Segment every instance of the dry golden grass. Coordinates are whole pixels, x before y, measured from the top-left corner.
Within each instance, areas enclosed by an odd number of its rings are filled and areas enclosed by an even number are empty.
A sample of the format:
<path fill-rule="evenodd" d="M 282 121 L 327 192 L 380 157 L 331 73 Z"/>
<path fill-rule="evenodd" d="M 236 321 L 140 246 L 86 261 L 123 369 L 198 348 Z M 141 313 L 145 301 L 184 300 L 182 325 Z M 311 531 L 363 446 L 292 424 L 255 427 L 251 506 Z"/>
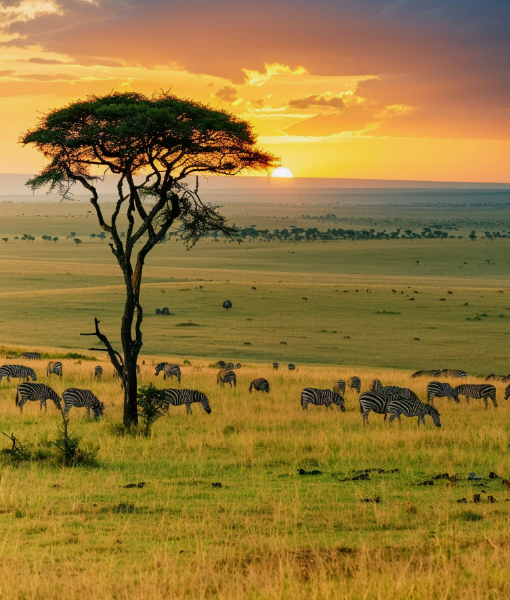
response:
<path fill-rule="evenodd" d="M 63 382 L 53 375 L 49 381 L 60 394 L 68 386 L 89 387 L 106 403 L 106 415 L 99 423 L 86 418 L 83 410 L 71 409 L 71 429 L 82 437 L 84 445 L 99 447 L 97 468 L 60 469 L 45 461 L 3 466 L 0 483 L 1 597 L 38 599 L 47 598 L 155 599 L 172 598 L 304 598 L 428 598 L 505 599 L 510 594 L 508 573 L 510 492 L 499 480 L 486 479 L 490 471 L 510 476 L 508 448 L 509 405 L 503 399 L 504 384 L 497 384 L 499 408 L 484 410 L 482 400 L 459 404 L 437 400 L 443 427 L 437 430 L 427 418 L 427 427 L 417 430 L 416 419 L 403 419 L 402 426 L 389 427 L 379 415 L 371 415 L 371 426 L 363 428 L 357 394 L 349 389 L 346 395 L 346 413 L 311 406 L 306 413 L 300 407 L 300 391 L 305 386 L 330 387 L 334 380 L 359 374 L 364 391 L 375 376 L 385 384 L 409 386 L 424 399 L 427 380 L 412 380 L 409 373 L 394 370 L 312 367 L 273 371 L 270 365 L 242 364 L 236 390 L 216 385 L 216 371 L 204 361 L 192 361 L 192 366 L 182 366 L 182 386 L 203 390 L 211 400 L 211 416 L 194 404 L 192 417 L 186 416 L 184 407 L 174 408 L 155 425 L 151 438 L 117 437 L 111 426 L 121 421 L 122 395 L 119 383 L 111 380 L 112 368 L 105 362 L 103 382 L 92 382 L 94 362 L 65 361 Z M 0 388 L 0 430 L 13 433 L 34 449 L 47 449 L 55 437 L 59 416 L 52 405 L 45 416 L 34 403 L 27 404 L 21 417 L 14 403 L 16 383 L 2 381 Z M 399 474 L 372 475 L 370 481 L 338 482 L 356 469 L 399 468 Z M 169 386 L 153 374 L 158 357 L 143 357 L 141 382 Z M 263 376 L 271 382 L 271 394 L 248 394 L 250 380 Z M 431 487 L 416 484 L 444 472 L 458 473 L 457 485 L 440 479 Z M 298 467 L 321 470 L 320 476 L 298 476 Z M 43 382 L 47 361 L 31 362 Z M 482 504 L 457 504 L 462 497 L 469 501 L 482 490 Z M 485 478 L 480 484 L 466 480 L 472 470 Z M 125 489 L 124 484 L 150 481 L 145 488 Z M 380 496 L 380 503 L 364 503 L 360 500 Z M 496 498 L 494 505 L 485 501 L 488 494 Z"/>

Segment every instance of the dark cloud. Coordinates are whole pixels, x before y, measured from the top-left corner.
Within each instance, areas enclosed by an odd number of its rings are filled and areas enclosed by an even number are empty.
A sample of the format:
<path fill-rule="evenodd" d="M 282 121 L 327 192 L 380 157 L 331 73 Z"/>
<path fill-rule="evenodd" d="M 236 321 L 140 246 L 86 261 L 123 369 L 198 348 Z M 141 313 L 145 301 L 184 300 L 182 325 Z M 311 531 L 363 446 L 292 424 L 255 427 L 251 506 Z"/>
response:
<path fill-rule="evenodd" d="M 311 95 L 304 98 L 295 100 L 291 100 L 289 103 L 289 107 L 299 109 L 318 108 L 329 107 L 338 109 L 344 107 L 345 105 L 344 101 L 341 98 L 335 97 L 329 99 L 318 95 Z"/>
<path fill-rule="evenodd" d="M 234 102 L 237 97 L 237 88 L 230 86 L 226 86 L 213 93 L 215 97 L 225 102 L 230 103 Z"/>
<path fill-rule="evenodd" d="M 66 64 L 70 64 L 69 62 L 53 59 L 47 59 L 35 57 L 32 57 L 28 59 L 18 59 L 20 63 L 21 62 L 25 62 L 37 64 L 50 65 Z"/>
<path fill-rule="evenodd" d="M 15 71 L 13 70 L 1 70 L 0 73 L 0 77 L 6 77 L 11 76 L 15 74 Z"/>

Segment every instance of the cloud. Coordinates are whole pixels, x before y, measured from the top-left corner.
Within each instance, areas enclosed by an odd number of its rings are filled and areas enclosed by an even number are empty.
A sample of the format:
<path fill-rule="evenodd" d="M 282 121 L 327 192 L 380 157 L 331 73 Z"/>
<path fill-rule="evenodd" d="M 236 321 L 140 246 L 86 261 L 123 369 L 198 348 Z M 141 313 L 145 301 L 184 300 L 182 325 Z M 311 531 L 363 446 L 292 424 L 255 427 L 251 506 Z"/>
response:
<path fill-rule="evenodd" d="M 15 74 L 15 71 L 13 70 L 1 70 L 0 73 L 0 77 L 9 77 Z"/>
<path fill-rule="evenodd" d="M 304 136 L 330 136 L 344 133 L 361 132 L 379 122 L 365 106 L 357 105 L 332 114 L 319 114 L 307 119 L 294 124 L 284 130 L 287 135 Z"/>
<path fill-rule="evenodd" d="M 69 62 L 53 59 L 48 59 L 37 57 L 32 57 L 28 59 L 17 59 L 21 62 L 25 62 L 37 64 L 48 65 L 70 64 Z"/>
<path fill-rule="evenodd" d="M 214 97 L 224 102 L 229 103 L 233 103 L 237 98 L 237 88 L 230 86 L 225 86 L 213 94 Z"/>
<path fill-rule="evenodd" d="M 79 77 L 67 74 L 18 74 L 17 78 L 32 81 L 74 81 L 80 78 Z"/>
<path fill-rule="evenodd" d="M 291 108 L 303 109 L 312 108 L 335 108 L 337 109 L 345 107 L 345 103 L 342 98 L 334 97 L 329 98 L 318 95 L 311 95 L 304 98 L 290 101 L 288 106 Z"/>

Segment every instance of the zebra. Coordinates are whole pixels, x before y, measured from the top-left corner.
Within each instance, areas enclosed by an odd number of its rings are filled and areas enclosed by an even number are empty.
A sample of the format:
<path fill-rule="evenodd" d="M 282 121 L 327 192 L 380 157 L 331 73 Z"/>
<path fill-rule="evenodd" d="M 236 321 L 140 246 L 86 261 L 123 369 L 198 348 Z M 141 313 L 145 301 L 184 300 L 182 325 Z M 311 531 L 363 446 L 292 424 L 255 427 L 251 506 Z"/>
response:
<path fill-rule="evenodd" d="M 64 415 L 67 416 L 71 408 L 74 407 L 79 408 L 86 407 L 88 416 L 90 417 L 90 409 L 93 412 L 94 418 L 98 418 L 103 415 L 104 404 L 98 400 L 98 398 L 89 390 L 73 388 L 69 388 L 63 392 L 64 408 Z"/>
<path fill-rule="evenodd" d="M 239 369 L 243 367 L 242 366 L 241 363 L 236 363 L 235 365 L 235 369 Z"/>
<path fill-rule="evenodd" d="M 61 362 L 55 361 L 50 361 L 47 366 L 47 374 L 48 378 L 51 374 L 55 374 L 62 378 L 62 373 L 63 367 Z"/>
<path fill-rule="evenodd" d="M 422 370 L 416 372 L 412 374 L 412 378 L 426 377 L 430 376 L 431 377 L 438 377 L 441 371 L 439 370 Z"/>
<path fill-rule="evenodd" d="M 11 377 L 21 379 L 28 382 L 31 378 L 33 382 L 38 380 L 34 370 L 28 367 L 23 366 L 19 365 L 5 365 L 0 368 L 0 382 L 5 377 L 9 383 Z"/>
<path fill-rule="evenodd" d="M 175 406 L 180 406 L 185 405 L 187 414 L 192 415 L 191 404 L 194 403 L 201 403 L 204 410 L 207 414 L 211 414 L 211 410 L 208 399 L 202 392 L 185 389 L 164 389 L 164 402 L 168 410 L 170 405 Z"/>
<path fill-rule="evenodd" d="M 269 393 L 270 389 L 269 383 L 268 383 L 267 379 L 263 378 L 259 378 L 252 381 L 249 388 L 249 392 L 251 393 L 253 388 L 255 391 L 259 391 Z"/>
<path fill-rule="evenodd" d="M 462 395 L 466 396 L 466 400 L 468 403 L 470 398 L 478 399 L 483 398 L 486 410 L 488 407 L 488 398 L 490 398 L 495 408 L 497 408 L 496 395 L 496 389 L 494 385 L 484 384 L 463 384 L 456 387 L 458 395 Z"/>
<path fill-rule="evenodd" d="M 399 398 L 388 403 L 387 411 L 390 415 L 389 423 L 391 424 L 396 417 L 399 421 L 402 414 L 407 417 L 418 416 L 418 428 L 421 421 L 425 426 L 425 415 L 430 415 L 435 426 L 439 428 L 441 427 L 439 412 L 432 405 L 421 402 L 418 398 L 410 400 Z"/>
<path fill-rule="evenodd" d="M 510 374 L 505 376 L 501 379 L 502 384 L 503 383 L 508 383 L 506 382 L 510 381 Z"/>
<path fill-rule="evenodd" d="M 234 371 L 228 368 L 226 368 L 219 371 L 217 377 L 217 383 L 223 386 L 227 383 L 232 387 L 232 383 L 236 388 L 236 375 Z"/>
<path fill-rule="evenodd" d="M 178 365 L 165 362 L 159 364 L 156 366 L 155 375 L 157 376 L 162 370 L 163 372 L 164 379 L 176 377 L 179 383 L 181 382 L 181 373 L 180 368 Z"/>
<path fill-rule="evenodd" d="M 403 388 L 396 386 L 385 386 L 383 389 L 383 393 L 388 397 L 389 401 L 400 399 L 412 401 L 413 400 L 419 400 L 415 393 L 408 388 Z"/>
<path fill-rule="evenodd" d="M 224 369 L 226 367 L 226 363 L 222 360 L 219 360 L 216 364 L 216 366 L 220 368 L 220 369 Z"/>
<path fill-rule="evenodd" d="M 278 362 L 273 362 L 273 366 L 272 364 L 274 370 L 278 370 L 279 364 Z"/>
<path fill-rule="evenodd" d="M 348 384 L 349 387 L 356 390 L 358 394 L 360 393 L 361 385 L 361 379 L 356 376 L 352 376 Z"/>
<path fill-rule="evenodd" d="M 327 389 L 306 388 L 302 391 L 301 398 L 302 410 L 307 410 L 308 404 L 311 404 L 319 406 L 323 405 L 332 409 L 332 404 L 336 404 L 342 412 L 345 412 L 344 400 L 341 395 L 331 390 Z"/>
<path fill-rule="evenodd" d="M 384 393 L 384 387 L 381 382 L 377 379 L 373 379 L 370 385 L 370 391 L 380 393 L 380 394 Z"/>
<path fill-rule="evenodd" d="M 491 374 L 485 378 L 485 382 L 492 381 L 499 381 L 504 382 L 507 380 L 506 376 L 500 375 Z"/>
<path fill-rule="evenodd" d="M 36 352 L 23 352 L 25 353 L 21 353 L 20 358 L 24 358 L 30 360 L 40 360 L 41 358 L 41 354 Z"/>
<path fill-rule="evenodd" d="M 507 400 L 509 398 L 510 394 L 510 384 L 505 390 L 505 395 L 504 399 Z"/>
<path fill-rule="evenodd" d="M 433 399 L 436 397 L 447 397 L 449 401 L 452 397 L 458 404 L 460 401 L 458 397 L 458 392 L 457 388 L 453 388 L 449 383 L 444 383 L 436 381 L 433 381 L 428 384 L 427 389 L 427 402 L 433 405 Z"/>
<path fill-rule="evenodd" d="M 446 378 L 450 377 L 455 378 L 465 378 L 467 377 L 467 373 L 465 371 L 461 370 L 443 369 L 445 370 L 440 371 L 438 375 L 436 376 L 442 377 L 446 377 Z"/>
<path fill-rule="evenodd" d="M 345 394 L 346 385 L 344 380 L 338 380 L 334 383 L 333 387 L 333 391 L 337 393 L 338 394 Z"/>
<path fill-rule="evenodd" d="M 296 366 L 295 365 L 291 363 L 291 364 L 288 365 L 288 369 L 291 370 L 295 370 L 296 368 Z"/>
<path fill-rule="evenodd" d="M 96 366 L 94 370 L 94 380 L 98 379 L 101 380 L 102 380 L 103 372 L 103 368 L 100 366 Z"/>
<path fill-rule="evenodd" d="M 369 413 L 372 411 L 378 414 L 384 414 L 384 419 L 386 422 L 387 414 L 387 410 L 389 399 L 384 393 L 373 391 L 365 392 L 359 397 L 360 406 L 360 410 L 363 416 L 363 424 L 369 424 L 368 419 Z"/>
<path fill-rule="evenodd" d="M 15 403 L 20 409 L 20 413 L 23 413 L 23 405 L 28 401 L 40 401 L 40 409 L 41 411 L 44 405 L 45 412 L 47 412 L 47 406 L 46 402 L 48 399 L 52 400 L 57 408 L 61 411 L 61 400 L 57 393 L 50 387 L 41 383 L 25 383 L 18 385 Z"/>
<path fill-rule="evenodd" d="M 234 369 L 235 367 L 234 363 L 233 362 L 229 362 L 225 367 L 227 369 Z"/>

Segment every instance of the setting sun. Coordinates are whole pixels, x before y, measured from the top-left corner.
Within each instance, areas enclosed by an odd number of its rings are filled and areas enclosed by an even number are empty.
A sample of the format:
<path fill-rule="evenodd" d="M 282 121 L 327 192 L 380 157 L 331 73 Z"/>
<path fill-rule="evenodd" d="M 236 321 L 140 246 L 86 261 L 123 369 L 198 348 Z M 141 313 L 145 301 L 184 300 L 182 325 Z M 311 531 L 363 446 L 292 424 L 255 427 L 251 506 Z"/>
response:
<path fill-rule="evenodd" d="M 283 167 L 277 167 L 273 172 L 271 176 L 273 177 L 280 178 L 292 178 L 293 176 L 292 172 L 287 168 Z"/>

